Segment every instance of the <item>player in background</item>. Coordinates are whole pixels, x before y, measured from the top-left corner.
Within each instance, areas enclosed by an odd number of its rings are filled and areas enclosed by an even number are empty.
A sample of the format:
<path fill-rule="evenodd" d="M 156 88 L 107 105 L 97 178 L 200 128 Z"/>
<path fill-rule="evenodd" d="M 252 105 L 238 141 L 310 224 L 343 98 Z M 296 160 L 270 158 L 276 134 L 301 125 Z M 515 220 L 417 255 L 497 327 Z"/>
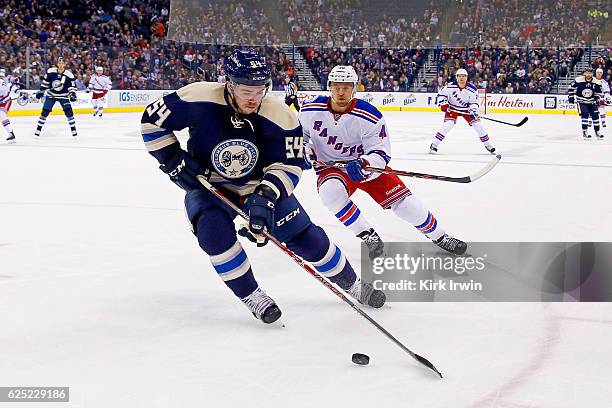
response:
<path fill-rule="evenodd" d="M 147 107 L 141 121 L 143 138 L 147 149 L 160 163 L 160 168 L 173 182 L 186 191 L 185 202 L 187 216 L 200 246 L 208 255 L 219 277 L 256 317 L 266 323 L 272 323 L 282 315 L 274 300 L 261 289 L 254 276 L 249 259 L 237 237 L 234 221 L 236 213 L 197 182 L 196 175 L 204 175 L 249 215 L 248 229 L 243 227 L 239 233 L 260 246 L 266 243 L 261 233 L 267 230 L 326 277 L 360 302 L 378 308 L 385 303 L 385 294 L 359 279 L 345 256 L 320 227 L 313 223 L 293 193 L 306 164 L 303 157 L 302 132 L 294 112 L 274 97 L 266 97 L 271 83 L 271 72 L 264 59 L 254 51 L 235 50 L 225 63 L 226 83 L 195 82 L 163 97 Z M 173 132 L 189 128 L 187 150 L 183 149 Z"/>
<path fill-rule="evenodd" d="M 599 102 L 599 114 L 602 127 L 606 128 L 606 105 L 612 105 L 612 100 L 610 92 L 610 86 L 608 82 L 603 77 L 604 69 L 598 68 L 595 73 L 596 73 L 596 78 L 601 82 L 602 92 L 602 96 Z"/>
<path fill-rule="evenodd" d="M 588 126 L 589 118 L 592 118 L 593 127 L 597 138 L 603 139 L 604 135 L 600 133 L 599 111 L 598 108 L 602 94 L 602 88 L 601 81 L 593 77 L 593 69 L 589 67 L 585 70 L 583 75 L 578 77 L 573 81 L 568 89 L 569 103 L 576 103 L 579 114 L 581 118 L 582 130 L 584 139 L 590 139 L 591 135 L 588 132 Z"/>
<path fill-rule="evenodd" d="M 390 209 L 401 219 L 411 224 L 440 247 L 455 254 L 463 254 L 467 247 L 465 243 L 446 234 L 433 214 L 417 199 L 400 179 L 395 175 L 368 172 L 363 167 L 370 166 L 387 169 L 391 156 L 388 128 L 382 115 L 375 107 L 363 100 L 355 98 L 359 78 L 352 66 L 336 66 L 330 71 L 327 87 L 332 96 L 320 96 L 303 104 L 299 119 L 304 134 L 305 150 L 310 160 L 347 163 L 345 169 L 316 166 L 318 191 L 324 205 L 347 227 L 367 245 L 371 260 L 384 254 L 384 244 L 380 237 L 350 197 L 358 189 L 368 194 L 384 209 Z"/>
<path fill-rule="evenodd" d="M 88 85 L 87 92 L 93 92 L 92 97 L 92 103 L 94 111 L 93 116 L 102 117 L 106 95 L 112 86 L 110 79 L 107 75 L 104 75 L 104 70 L 102 66 L 95 67 L 95 73 L 92 75 Z"/>
<path fill-rule="evenodd" d="M 456 74 L 456 82 L 452 82 L 448 84 L 440 90 L 437 96 L 437 102 L 444 113 L 444 123 L 439 131 L 436 133 L 430 146 L 430 153 L 434 154 L 438 152 L 438 146 L 444 139 L 455 125 L 458 117 L 462 117 L 473 128 L 488 152 L 494 155 L 496 150 L 492 145 L 488 134 L 480 120 L 479 115 L 480 110 L 478 90 L 476 86 L 468 81 L 468 72 L 464 69 L 459 69 Z"/>
<path fill-rule="evenodd" d="M 36 94 L 36 99 L 44 98 L 43 106 L 35 133 L 35 137 L 40 135 L 47 118 L 56 102 L 59 102 L 67 119 L 71 130 L 72 136 L 77 137 L 76 125 L 71 103 L 77 101 L 75 78 L 72 72 L 66 68 L 66 64 L 63 57 L 59 57 L 56 66 L 48 69 L 42 81 L 40 90 Z"/>
<path fill-rule="evenodd" d="M 298 112 L 300 111 L 300 107 L 298 101 L 297 95 L 298 89 L 295 83 L 291 81 L 291 78 L 287 76 L 285 79 L 285 83 L 284 87 L 285 93 L 285 105 L 289 106 L 293 105 Z"/>
<path fill-rule="evenodd" d="M 6 76 L 0 74 L 0 120 L 8 136 L 6 140 L 10 143 L 15 142 L 15 135 L 10 121 L 8 115 L 13 100 L 22 97 L 21 89 L 21 85 L 19 77 L 14 77 L 11 84 Z"/>

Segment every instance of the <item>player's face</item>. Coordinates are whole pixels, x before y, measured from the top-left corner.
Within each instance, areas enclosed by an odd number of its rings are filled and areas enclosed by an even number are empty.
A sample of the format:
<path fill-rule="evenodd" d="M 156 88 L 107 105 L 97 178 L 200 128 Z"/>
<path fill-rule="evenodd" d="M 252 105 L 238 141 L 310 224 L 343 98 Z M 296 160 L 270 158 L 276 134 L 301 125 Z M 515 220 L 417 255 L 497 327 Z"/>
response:
<path fill-rule="evenodd" d="M 601 73 L 596 73 L 596 78 L 599 80 L 601 80 L 603 76 L 603 74 Z"/>
<path fill-rule="evenodd" d="M 466 75 L 460 74 L 462 75 L 457 75 L 457 81 L 460 86 L 464 87 L 467 83 L 467 79 L 468 79 L 467 75 Z"/>
<path fill-rule="evenodd" d="M 591 80 L 593 76 L 593 73 L 590 71 L 586 71 L 584 75 L 586 80 Z"/>
<path fill-rule="evenodd" d="M 266 85 L 252 86 L 240 84 L 229 85 L 239 112 L 245 114 L 250 114 L 255 112 L 259 107 L 267 91 Z"/>
<path fill-rule="evenodd" d="M 353 98 L 354 85 L 353 83 L 335 82 L 331 82 L 331 92 L 333 101 L 340 107 L 344 107 L 349 105 Z"/>
<path fill-rule="evenodd" d="M 65 69 L 65 62 L 61 61 L 57 63 L 57 65 L 58 69 L 62 70 Z"/>

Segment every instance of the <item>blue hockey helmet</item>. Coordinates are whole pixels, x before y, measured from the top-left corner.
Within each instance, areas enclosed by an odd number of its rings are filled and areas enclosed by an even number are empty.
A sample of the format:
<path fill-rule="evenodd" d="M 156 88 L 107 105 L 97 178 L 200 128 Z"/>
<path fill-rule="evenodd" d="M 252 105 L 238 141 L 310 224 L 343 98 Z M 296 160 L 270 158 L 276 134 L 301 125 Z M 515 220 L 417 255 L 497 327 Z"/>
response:
<path fill-rule="evenodd" d="M 260 56 L 255 50 L 242 50 L 236 49 L 225 63 L 225 70 L 228 80 L 237 84 L 250 85 L 268 85 L 271 81 L 271 72 L 264 57 Z"/>

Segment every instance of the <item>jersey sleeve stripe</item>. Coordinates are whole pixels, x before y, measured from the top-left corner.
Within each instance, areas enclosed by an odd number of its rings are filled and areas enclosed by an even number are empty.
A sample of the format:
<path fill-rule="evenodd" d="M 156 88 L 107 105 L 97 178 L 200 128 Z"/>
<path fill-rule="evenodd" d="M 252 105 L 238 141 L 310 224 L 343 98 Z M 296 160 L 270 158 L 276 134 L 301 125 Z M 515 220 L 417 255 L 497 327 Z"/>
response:
<path fill-rule="evenodd" d="M 365 120 L 373 124 L 377 124 L 377 121 L 372 120 L 371 118 L 363 115 L 357 112 L 353 111 L 349 112 L 349 115 L 353 115 L 354 116 Z"/>

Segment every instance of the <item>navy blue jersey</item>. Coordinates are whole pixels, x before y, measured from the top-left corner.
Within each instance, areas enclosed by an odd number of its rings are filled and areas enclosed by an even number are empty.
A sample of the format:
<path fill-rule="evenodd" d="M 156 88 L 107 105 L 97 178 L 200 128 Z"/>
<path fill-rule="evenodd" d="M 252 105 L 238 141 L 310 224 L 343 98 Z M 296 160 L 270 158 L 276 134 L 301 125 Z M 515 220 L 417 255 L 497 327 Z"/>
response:
<path fill-rule="evenodd" d="M 577 104 L 598 104 L 599 100 L 602 96 L 602 86 L 601 81 L 593 77 L 589 82 L 584 76 L 578 76 L 572 83 L 568 89 L 568 96 L 574 96 Z"/>
<path fill-rule="evenodd" d="M 45 90 L 47 95 L 48 96 L 56 98 L 68 98 L 69 92 L 76 92 L 75 78 L 71 71 L 66 69 L 61 73 L 59 73 L 57 68 L 53 67 L 48 69 L 46 74 L 41 84 L 41 90 Z"/>
<path fill-rule="evenodd" d="M 257 184 L 267 184 L 281 199 L 291 195 L 301 176 L 305 163 L 303 156 L 302 130 L 295 114 L 281 101 L 270 96 L 264 98 L 259 112 L 248 115 L 239 114 L 233 107 L 224 84 L 198 82 L 184 87 L 152 103 L 146 108 L 141 121 L 143 139 L 148 150 L 162 164 L 181 147 L 173 132 L 189 128 L 188 152 L 204 166 L 212 171 L 210 182 L 242 196 L 252 193 Z"/>

